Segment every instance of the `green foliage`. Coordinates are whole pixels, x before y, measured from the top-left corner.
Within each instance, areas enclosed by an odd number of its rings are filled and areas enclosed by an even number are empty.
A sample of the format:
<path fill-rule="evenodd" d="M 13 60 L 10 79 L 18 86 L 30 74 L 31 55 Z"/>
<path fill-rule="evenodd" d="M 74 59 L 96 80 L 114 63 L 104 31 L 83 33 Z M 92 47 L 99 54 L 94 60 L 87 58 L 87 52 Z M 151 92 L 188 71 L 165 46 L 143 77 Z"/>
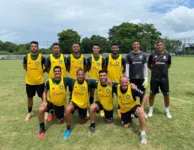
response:
<path fill-rule="evenodd" d="M 75 43 L 80 43 L 80 38 L 81 38 L 79 34 L 77 33 L 78 32 L 71 29 L 66 29 L 68 30 L 64 30 L 57 34 L 58 35 L 58 39 L 60 46 L 62 50 L 62 53 L 71 53 L 72 51 L 72 44 Z"/>
<path fill-rule="evenodd" d="M 7 55 L 11 53 L 7 51 L 0 51 L 0 55 Z"/>

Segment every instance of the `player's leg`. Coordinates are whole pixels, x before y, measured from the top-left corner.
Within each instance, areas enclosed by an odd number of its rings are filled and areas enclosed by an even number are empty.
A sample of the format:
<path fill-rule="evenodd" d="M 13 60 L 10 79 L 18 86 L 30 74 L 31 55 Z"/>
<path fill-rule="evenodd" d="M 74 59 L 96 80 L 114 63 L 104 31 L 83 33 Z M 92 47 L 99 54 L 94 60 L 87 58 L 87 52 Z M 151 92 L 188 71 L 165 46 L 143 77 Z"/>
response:
<path fill-rule="evenodd" d="M 97 101 L 91 105 L 90 108 L 89 114 L 90 120 L 90 128 L 89 126 L 90 132 L 89 131 L 88 136 L 91 136 L 95 131 L 95 117 L 96 117 L 95 113 L 100 111 L 99 107 L 101 104 Z"/>
<path fill-rule="evenodd" d="M 75 104 L 72 102 L 70 102 L 67 106 L 65 112 L 65 116 L 66 124 L 67 128 L 63 136 L 63 139 L 67 139 L 70 135 L 71 134 L 71 130 L 70 126 L 72 118 L 72 114 L 77 108 L 76 104 Z"/>
<path fill-rule="evenodd" d="M 151 80 L 150 83 L 150 90 L 149 105 L 150 105 L 149 108 L 148 117 L 152 117 L 153 113 L 153 109 L 154 99 L 156 94 L 159 93 L 159 81 L 155 80 Z"/>
<path fill-rule="evenodd" d="M 105 118 L 107 123 L 112 123 L 113 121 L 113 110 L 107 111 L 108 110 L 104 110 L 105 114 Z"/>
<path fill-rule="evenodd" d="M 44 118 L 44 114 L 49 108 L 52 104 L 53 103 L 47 102 L 47 105 L 41 105 L 39 108 L 38 113 L 38 117 L 40 126 L 40 130 L 38 134 L 37 138 L 42 139 L 44 137 L 45 133 L 45 127 Z"/>
<path fill-rule="evenodd" d="M 35 96 L 36 90 L 35 86 L 34 85 L 30 85 L 26 84 L 26 90 L 28 102 L 27 101 L 28 109 L 28 113 L 24 121 L 26 122 L 29 121 L 33 114 L 32 112 L 33 102 L 33 97 Z"/>
<path fill-rule="evenodd" d="M 93 104 L 94 100 L 94 95 L 95 89 L 94 88 L 90 88 L 90 97 L 89 102 L 90 100 L 90 105 Z"/>
<path fill-rule="evenodd" d="M 129 111 L 125 113 L 121 113 L 121 122 L 124 128 L 128 128 L 130 124 L 131 120 L 131 115 L 130 111 Z"/>
<path fill-rule="evenodd" d="M 84 124 L 88 121 L 87 116 L 87 109 L 88 108 L 84 109 L 78 107 L 78 112 L 80 119 L 80 124 Z"/>
<path fill-rule="evenodd" d="M 147 144 L 146 131 L 146 123 L 145 119 L 144 110 L 137 105 L 138 106 L 136 106 L 132 109 L 132 113 L 133 113 L 137 116 L 138 116 L 140 124 L 141 136 L 141 143 L 143 144 Z"/>
<path fill-rule="evenodd" d="M 54 106 L 55 115 L 57 120 L 58 124 L 62 124 L 64 121 L 64 109 L 65 111 L 64 106 Z"/>
<path fill-rule="evenodd" d="M 169 81 L 167 80 L 163 80 L 162 82 L 161 80 L 160 88 L 162 92 L 164 97 L 165 109 L 165 113 L 168 118 L 172 118 L 172 116 L 169 110 L 170 101 L 169 94 Z"/>

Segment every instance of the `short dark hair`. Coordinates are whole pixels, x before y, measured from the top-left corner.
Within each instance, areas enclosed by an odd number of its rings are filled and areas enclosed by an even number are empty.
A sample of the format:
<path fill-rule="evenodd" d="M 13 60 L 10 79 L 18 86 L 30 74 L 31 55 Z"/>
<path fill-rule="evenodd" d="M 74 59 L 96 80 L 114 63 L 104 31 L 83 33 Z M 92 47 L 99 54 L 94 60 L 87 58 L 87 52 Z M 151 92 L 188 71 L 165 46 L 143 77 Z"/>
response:
<path fill-rule="evenodd" d="M 94 42 L 93 47 L 96 46 L 100 47 L 100 45 L 96 43 L 95 44 Z"/>
<path fill-rule="evenodd" d="M 163 43 L 165 46 L 165 42 L 162 40 L 157 40 L 156 42 L 156 46 L 158 43 Z"/>
<path fill-rule="evenodd" d="M 55 66 L 53 70 L 54 73 L 55 69 L 60 69 L 61 72 L 61 67 L 59 66 Z"/>
<path fill-rule="evenodd" d="M 56 43 L 53 43 L 51 47 L 53 48 L 55 46 L 59 46 L 60 47 L 59 43 L 55 42 Z"/>
<path fill-rule="evenodd" d="M 135 41 L 134 39 L 133 44 L 136 42 L 138 42 L 140 45 L 140 42 L 136 40 Z"/>
<path fill-rule="evenodd" d="M 76 73 L 77 75 L 79 71 L 81 71 L 85 73 L 84 69 L 80 68 L 76 71 Z"/>
<path fill-rule="evenodd" d="M 74 46 L 72 45 L 78 44 L 80 47 L 80 43 L 76 42 L 75 42 L 71 45 Z"/>
<path fill-rule="evenodd" d="M 107 71 L 105 70 L 101 70 L 100 69 L 99 74 L 104 73 L 108 74 L 107 73 Z"/>
<path fill-rule="evenodd" d="M 37 44 L 35 45 L 39 46 L 39 43 L 36 41 L 31 41 L 30 44 L 31 47 L 31 44 Z"/>
<path fill-rule="evenodd" d="M 111 47 L 114 46 L 118 46 L 119 48 L 119 44 L 117 43 L 113 43 L 112 42 Z"/>

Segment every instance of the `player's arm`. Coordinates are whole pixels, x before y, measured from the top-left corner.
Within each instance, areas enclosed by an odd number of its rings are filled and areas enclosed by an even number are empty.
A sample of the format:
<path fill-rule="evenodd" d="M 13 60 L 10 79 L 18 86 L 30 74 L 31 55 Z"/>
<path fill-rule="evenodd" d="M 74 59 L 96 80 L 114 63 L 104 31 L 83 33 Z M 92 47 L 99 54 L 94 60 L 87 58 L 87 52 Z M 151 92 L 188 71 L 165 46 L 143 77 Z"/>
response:
<path fill-rule="evenodd" d="M 108 69 L 107 70 L 108 64 L 108 55 L 105 59 L 105 68 L 106 72 Z"/>
<path fill-rule="evenodd" d="M 118 83 L 117 82 L 113 82 L 112 84 L 112 88 L 113 94 L 114 92 L 117 96 L 117 89 Z"/>
<path fill-rule="evenodd" d="M 145 54 L 144 57 L 144 63 L 143 61 L 144 65 L 144 69 L 143 67 L 144 73 L 144 81 L 142 85 L 145 87 L 143 88 L 147 88 L 148 84 L 148 75 L 147 62 L 147 58 Z"/>
<path fill-rule="evenodd" d="M 129 79 L 130 67 L 130 60 L 129 53 L 126 57 L 126 68 L 125 66 L 126 70 L 126 75 Z"/>
<path fill-rule="evenodd" d="M 27 56 L 24 56 L 23 61 L 23 69 L 27 71 Z"/>
<path fill-rule="evenodd" d="M 102 70 L 106 70 L 106 62 L 105 58 L 102 57 Z"/>
<path fill-rule="evenodd" d="M 66 69 L 69 73 L 70 71 L 70 56 L 66 57 Z"/>
<path fill-rule="evenodd" d="M 98 82 L 97 80 L 92 79 L 88 79 L 87 81 L 89 89 L 90 88 L 95 88 L 93 89 L 97 88 Z"/>
<path fill-rule="evenodd" d="M 43 73 L 47 72 L 46 64 L 46 60 L 44 56 L 42 56 L 42 65 L 44 66 Z"/>
<path fill-rule="evenodd" d="M 42 98 L 43 97 L 42 105 L 46 106 L 47 104 L 47 93 L 49 89 L 49 81 L 47 81 L 45 86 L 45 90 L 44 90 L 43 94 Z"/>
<path fill-rule="evenodd" d="M 87 67 L 88 69 L 87 64 L 87 60 L 84 56 L 84 71 L 87 72 L 88 71 Z"/>
<path fill-rule="evenodd" d="M 124 58 L 122 56 L 122 61 L 123 71 L 123 75 L 126 71 L 126 62 Z"/>
<path fill-rule="evenodd" d="M 168 67 L 169 69 L 171 66 L 171 62 L 172 64 L 171 59 L 171 55 L 169 54 Z"/>
<path fill-rule="evenodd" d="M 49 55 L 46 59 L 45 65 L 47 73 L 49 73 L 49 72 L 51 68 L 50 56 Z"/>
<path fill-rule="evenodd" d="M 91 58 L 89 56 L 87 59 L 87 71 L 89 72 L 91 69 Z"/>
<path fill-rule="evenodd" d="M 151 54 L 148 59 L 148 67 L 151 71 L 152 65 L 151 67 L 152 61 L 152 54 Z"/>

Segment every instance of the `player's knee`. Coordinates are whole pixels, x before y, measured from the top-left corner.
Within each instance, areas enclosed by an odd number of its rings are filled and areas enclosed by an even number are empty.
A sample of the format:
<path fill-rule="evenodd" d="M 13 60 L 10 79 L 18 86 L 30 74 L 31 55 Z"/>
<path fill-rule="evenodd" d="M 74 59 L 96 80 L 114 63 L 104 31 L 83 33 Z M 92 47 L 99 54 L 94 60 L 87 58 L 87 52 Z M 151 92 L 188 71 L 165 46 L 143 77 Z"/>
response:
<path fill-rule="evenodd" d="M 93 103 L 90 107 L 90 112 L 93 113 L 96 111 L 96 105 L 94 104 Z"/>
<path fill-rule="evenodd" d="M 39 113 L 44 113 L 46 111 L 46 107 L 42 106 L 40 107 L 39 108 Z"/>
<path fill-rule="evenodd" d="M 73 106 L 72 105 L 68 105 L 65 111 L 65 115 L 66 115 L 70 114 L 73 110 Z"/>

